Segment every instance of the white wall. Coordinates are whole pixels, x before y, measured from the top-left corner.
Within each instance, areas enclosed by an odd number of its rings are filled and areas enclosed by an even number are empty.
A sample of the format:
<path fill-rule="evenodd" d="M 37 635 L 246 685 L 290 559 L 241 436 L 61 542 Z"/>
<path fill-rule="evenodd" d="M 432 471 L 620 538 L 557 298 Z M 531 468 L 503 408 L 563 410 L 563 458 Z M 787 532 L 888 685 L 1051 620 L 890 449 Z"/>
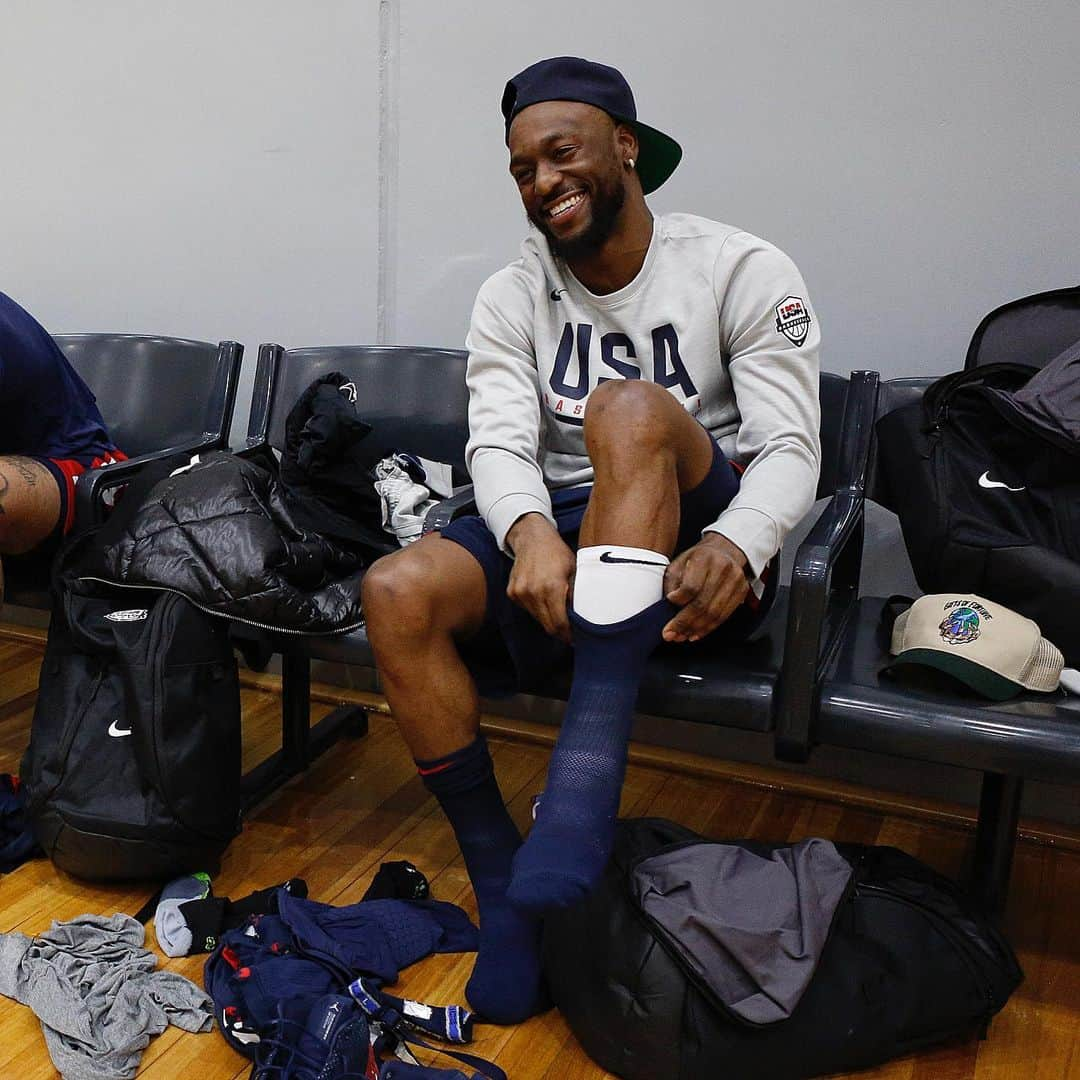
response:
<path fill-rule="evenodd" d="M 20 299 L 55 332 L 86 330 L 150 331 L 245 342 L 251 367 L 257 345 L 386 340 L 460 346 L 477 285 L 515 255 L 525 222 L 507 173 L 498 103 L 506 77 L 542 56 L 571 51 L 615 64 L 629 75 L 643 119 L 679 137 L 687 152 L 681 168 L 652 199 L 655 210 L 681 209 L 742 225 L 788 249 L 804 272 L 823 324 L 827 368 L 876 367 L 888 376 L 958 367 L 973 327 L 985 311 L 1017 295 L 1080 281 L 1075 55 L 1080 45 L 1080 6 L 1073 0 L 1018 4 L 999 0 L 754 2 L 600 0 L 559 8 L 514 0 L 156 0 L 5 0 L 0 54 L 0 288 Z M 391 101 L 378 100 L 382 54 Z"/>
<path fill-rule="evenodd" d="M 1080 214 L 1077 209 L 1080 132 L 1075 58 L 1080 45 L 1080 6 L 1073 0 L 1044 2 L 831 0 L 734 2 L 601 0 L 561 8 L 507 0 L 401 0 L 397 337 L 407 341 L 452 344 L 463 338 L 472 297 L 484 276 L 513 258 L 525 226 L 506 167 L 499 103 L 505 79 L 542 56 L 572 53 L 614 64 L 628 75 L 642 119 L 680 139 L 686 154 L 678 172 L 650 200 L 655 210 L 684 210 L 736 224 L 776 242 L 797 260 L 821 316 L 827 369 L 877 368 L 887 376 L 937 372 L 960 366 L 969 337 L 981 316 L 1002 302 L 1038 290 L 1080 283 Z"/>
<path fill-rule="evenodd" d="M 290 344 L 373 340 L 375 328 L 376 233 L 377 12 L 373 4 L 344 0 L 299 4 L 273 0 L 96 0 L 4 0 L 0 46 L 0 288 L 22 302 L 53 332 L 98 331 L 152 332 L 212 340 L 235 337 L 248 347 L 246 378 L 237 412 L 244 412 L 258 342 L 277 339 Z"/>

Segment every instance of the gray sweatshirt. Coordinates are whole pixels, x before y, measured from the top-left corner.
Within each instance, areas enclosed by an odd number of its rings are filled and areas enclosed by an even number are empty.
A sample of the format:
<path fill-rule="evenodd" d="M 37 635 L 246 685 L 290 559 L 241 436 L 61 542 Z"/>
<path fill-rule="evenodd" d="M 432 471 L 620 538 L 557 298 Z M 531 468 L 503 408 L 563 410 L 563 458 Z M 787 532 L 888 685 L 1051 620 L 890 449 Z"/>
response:
<path fill-rule="evenodd" d="M 735 228 L 690 215 L 672 214 L 655 218 L 652 239 L 643 266 L 633 281 L 613 294 L 595 295 L 582 286 L 534 228 L 522 244 L 521 257 L 486 281 L 478 293 L 467 338 L 470 436 L 466 454 L 480 512 L 505 551 L 505 535 L 520 515 L 536 511 L 553 521 L 549 490 L 591 482 L 593 474 L 584 446 L 582 419 L 589 394 L 602 380 L 637 377 L 664 385 L 711 432 L 728 458 L 746 467 L 738 495 L 707 531 L 721 532 L 745 553 L 755 576 L 779 549 L 786 534 L 812 506 L 819 473 L 818 328 L 801 275 L 791 260 L 771 244 Z"/>
<path fill-rule="evenodd" d="M 18 932 L 0 934 L 0 993 L 27 1005 L 40 1019 L 51 1060 L 65 1080 L 125 1080 L 136 1075 L 143 1048 L 171 1023 L 193 1033 L 212 1029 L 212 1000 L 195 984 L 177 973 L 156 970 L 156 955 L 142 947 L 145 933 L 143 926 L 126 914 L 109 916 L 85 915 L 68 922 L 54 922 L 47 932 L 32 938 Z"/>

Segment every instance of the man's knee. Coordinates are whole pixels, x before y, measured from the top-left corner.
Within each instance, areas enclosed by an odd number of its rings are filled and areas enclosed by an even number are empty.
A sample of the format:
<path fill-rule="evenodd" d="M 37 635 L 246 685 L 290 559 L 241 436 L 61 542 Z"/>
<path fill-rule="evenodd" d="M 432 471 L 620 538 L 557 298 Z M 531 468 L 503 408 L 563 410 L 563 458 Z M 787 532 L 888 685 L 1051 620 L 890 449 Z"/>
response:
<path fill-rule="evenodd" d="M 477 612 L 482 612 L 485 599 L 483 575 L 475 561 L 463 548 L 437 537 L 431 537 L 376 561 L 364 575 L 361 592 L 362 608 L 369 628 L 378 638 L 424 636 L 440 630 L 454 632 L 475 621 Z"/>
<path fill-rule="evenodd" d="M 663 451 L 672 448 L 673 435 L 678 425 L 689 418 L 681 406 L 669 392 L 656 384 L 640 380 L 613 380 L 602 384 L 589 396 L 584 419 L 584 435 L 590 457 L 613 447 L 625 448 L 631 446 L 643 453 Z"/>
<path fill-rule="evenodd" d="M 368 626 L 381 631 L 393 628 L 404 630 L 429 624 L 433 602 L 429 562 L 410 549 L 406 549 L 398 553 L 380 558 L 367 571 L 363 578 L 361 593 L 362 608 Z"/>

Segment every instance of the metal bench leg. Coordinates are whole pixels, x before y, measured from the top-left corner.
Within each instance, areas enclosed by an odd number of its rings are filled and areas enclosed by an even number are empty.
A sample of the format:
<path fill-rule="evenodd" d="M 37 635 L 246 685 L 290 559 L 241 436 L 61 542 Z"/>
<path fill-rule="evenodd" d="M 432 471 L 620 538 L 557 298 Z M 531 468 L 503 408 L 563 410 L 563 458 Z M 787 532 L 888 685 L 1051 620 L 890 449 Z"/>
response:
<path fill-rule="evenodd" d="M 1016 840 L 1023 787 L 1023 780 L 1018 777 L 988 772 L 983 774 L 971 880 L 972 892 L 990 914 L 999 915 L 1004 911 Z"/>
<path fill-rule="evenodd" d="M 296 772 L 304 771 L 310 760 L 309 737 L 310 731 L 310 660 L 305 656 L 286 653 L 282 655 L 282 745 L 285 759 Z"/>
<path fill-rule="evenodd" d="M 343 736 L 360 737 L 368 735 L 368 712 L 362 706 L 344 705 L 333 710 L 311 728 L 310 749 L 311 758 L 318 757 Z"/>
<path fill-rule="evenodd" d="M 284 653 L 282 657 L 282 686 L 281 695 L 282 741 L 281 748 L 242 778 L 243 803 L 245 811 L 249 810 L 290 780 L 308 768 L 312 762 L 344 735 L 362 736 L 368 733 L 368 713 L 362 706 L 342 706 L 334 710 L 312 727 L 310 723 L 310 661 L 306 656 Z"/>
<path fill-rule="evenodd" d="M 265 799 L 306 768 L 310 760 L 310 663 L 307 657 L 285 654 L 282 658 L 281 720 L 282 729 L 281 748 L 241 778 L 243 808 L 247 811 Z"/>

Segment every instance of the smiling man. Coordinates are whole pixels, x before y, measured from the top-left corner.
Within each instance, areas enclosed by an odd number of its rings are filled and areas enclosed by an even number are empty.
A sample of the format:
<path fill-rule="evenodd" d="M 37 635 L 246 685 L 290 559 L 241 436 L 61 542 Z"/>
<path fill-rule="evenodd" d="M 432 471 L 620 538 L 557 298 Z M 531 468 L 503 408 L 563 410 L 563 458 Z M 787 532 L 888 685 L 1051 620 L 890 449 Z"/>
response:
<path fill-rule="evenodd" d="M 683 213 L 654 217 L 643 197 L 668 179 L 682 156 L 675 140 L 638 121 L 632 92 L 619 71 L 575 57 L 542 60 L 510 80 L 501 99 L 511 171 L 532 228 L 518 259 L 484 283 L 475 304 L 469 336 L 470 437 L 466 453 L 480 512 L 375 564 L 364 583 L 369 634 L 391 706 L 424 779 L 453 824 L 476 893 L 482 945 L 466 992 L 473 1007 L 494 1021 L 516 1022 L 542 1006 L 536 931 L 543 911 L 575 903 L 595 885 L 609 857 L 640 670 L 658 643 L 743 638 L 761 622 L 776 586 L 771 564 L 786 534 L 812 505 L 818 477 L 818 328 L 799 271 L 777 248 L 739 229 Z M 535 688 L 573 649 L 573 685 L 534 827 L 524 845 L 502 801 L 479 725 L 478 692 Z"/>

